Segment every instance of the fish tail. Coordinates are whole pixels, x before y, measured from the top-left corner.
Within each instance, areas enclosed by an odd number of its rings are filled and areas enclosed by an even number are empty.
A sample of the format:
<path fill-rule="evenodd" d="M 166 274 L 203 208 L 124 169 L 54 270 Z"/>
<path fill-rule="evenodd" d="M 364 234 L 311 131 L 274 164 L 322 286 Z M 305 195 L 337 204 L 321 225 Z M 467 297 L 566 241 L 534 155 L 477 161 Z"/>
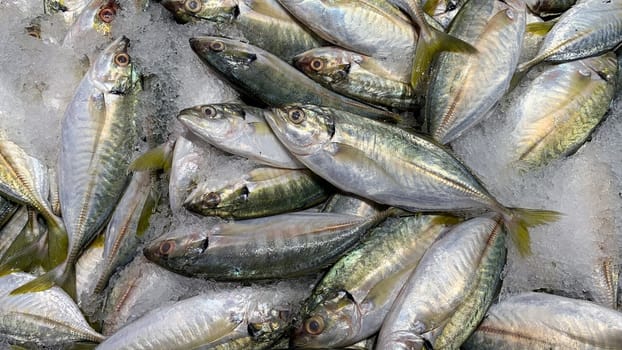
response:
<path fill-rule="evenodd" d="M 47 239 L 47 235 L 44 233 L 36 240 L 27 245 L 16 252 L 7 256 L 3 256 L 0 266 L 0 276 L 3 276 L 15 271 L 27 271 L 31 268 L 37 265 L 43 265 L 46 256 L 45 251 Z"/>
<path fill-rule="evenodd" d="M 76 299 L 75 276 L 75 270 L 74 265 L 64 262 L 53 269 L 29 282 L 17 288 L 10 292 L 10 295 L 16 295 L 34 292 L 44 291 L 56 285 L 61 286 L 74 300 Z"/>
<path fill-rule="evenodd" d="M 545 224 L 556 221 L 563 215 L 556 211 L 535 209 L 515 208 L 507 208 L 504 214 L 504 222 L 509 234 L 517 248 L 521 256 L 527 256 L 531 254 L 530 239 L 528 228 Z"/>
<path fill-rule="evenodd" d="M 141 155 L 130 164 L 129 169 L 135 171 L 160 170 L 169 171 L 172 165 L 172 159 L 174 143 L 167 142 L 163 144 L 147 151 Z"/>
<path fill-rule="evenodd" d="M 48 220 L 48 250 L 47 255 L 48 259 L 49 269 L 56 267 L 66 260 L 68 252 L 68 235 L 64 225 L 60 219 L 56 218 L 57 219 Z"/>
<path fill-rule="evenodd" d="M 416 45 L 415 53 L 411 78 L 411 86 L 416 90 L 423 87 L 427 77 L 428 70 L 434 58 L 443 51 L 473 54 L 478 53 L 477 49 L 470 44 L 462 40 L 433 28 L 428 25 L 428 31 L 422 31 Z"/>

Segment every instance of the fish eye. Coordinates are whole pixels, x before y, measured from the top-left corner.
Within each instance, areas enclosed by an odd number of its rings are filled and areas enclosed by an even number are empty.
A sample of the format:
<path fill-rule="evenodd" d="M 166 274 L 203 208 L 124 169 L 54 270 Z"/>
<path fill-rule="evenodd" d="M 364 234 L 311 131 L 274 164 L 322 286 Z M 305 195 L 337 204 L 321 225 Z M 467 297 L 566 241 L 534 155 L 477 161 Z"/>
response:
<path fill-rule="evenodd" d="M 319 71 L 323 69 L 325 65 L 323 60 L 318 58 L 314 58 L 310 63 L 310 67 L 315 71 Z"/>
<path fill-rule="evenodd" d="M 164 241 L 166 242 L 162 242 L 159 247 L 159 252 L 160 254 L 165 256 L 169 254 L 175 249 L 175 245 L 174 241 Z"/>
<path fill-rule="evenodd" d="M 186 1 L 184 5 L 186 10 L 190 12 L 195 13 L 199 12 L 201 8 L 201 4 L 199 1 L 195 0 Z"/>
<path fill-rule="evenodd" d="M 220 195 L 218 193 L 214 192 L 211 192 L 207 194 L 206 199 L 206 206 L 209 208 L 215 208 L 221 201 Z"/>
<path fill-rule="evenodd" d="M 217 114 L 217 112 L 215 108 L 211 106 L 205 106 L 203 109 L 203 115 L 204 113 L 205 117 L 212 118 L 216 116 Z"/>
<path fill-rule="evenodd" d="M 98 16 L 101 21 L 105 23 L 109 23 L 112 22 L 116 14 L 114 8 L 106 7 L 104 8 L 103 8 L 99 11 Z"/>
<path fill-rule="evenodd" d="M 298 108 L 293 108 L 288 111 L 288 117 L 291 122 L 295 124 L 299 124 L 303 122 L 305 119 L 305 112 Z"/>
<path fill-rule="evenodd" d="M 448 2 L 446 6 L 446 10 L 447 12 L 455 10 L 457 8 L 457 4 L 455 2 L 451 1 L 449 2 Z"/>
<path fill-rule="evenodd" d="M 118 53 L 114 58 L 114 62 L 119 66 L 123 67 L 127 66 L 130 62 L 130 57 L 128 54 L 124 53 Z"/>
<path fill-rule="evenodd" d="M 317 335 L 321 333 L 324 329 L 324 322 L 322 318 L 317 316 L 315 316 L 305 321 L 304 328 L 306 332 L 312 335 Z"/>
<path fill-rule="evenodd" d="M 211 50 L 215 52 L 219 52 L 224 51 L 225 47 L 225 44 L 221 41 L 213 41 L 209 46 Z"/>

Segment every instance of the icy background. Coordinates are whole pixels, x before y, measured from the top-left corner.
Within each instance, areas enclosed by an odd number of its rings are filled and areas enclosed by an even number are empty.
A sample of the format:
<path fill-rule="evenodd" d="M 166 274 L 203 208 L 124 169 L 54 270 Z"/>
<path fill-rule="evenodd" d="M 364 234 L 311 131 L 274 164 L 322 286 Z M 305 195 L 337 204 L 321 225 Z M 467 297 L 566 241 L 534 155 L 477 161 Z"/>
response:
<path fill-rule="evenodd" d="M 508 164 L 507 138 L 513 126 L 505 110 L 524 88 L 524 82 L 501 102 L 489 118 L 451 145 L 457 154 L 483 181 L 491 192 L 506 206 L 552 209 L 565 214 L 559 222 L 531 230 L 533 255 L 522 258 L 510 244 L 501 298 L 508 293 L 539 289 L 559 291 L 571 296 L 586 298 L 610 305 L 614 303 L 612 288 L 607 284 L 604 265 L 617 276 L 620 264 L 622 237 L 622 93 L 618 93 L 607 118 L 598 128 L 590 141 L 571 157 L 554 162 L 539 170 L 521 173 Z M 69 46 L 60 46 L 68 29 L 60 15 L 44 15 L 41 1 L 0 1 L 0 135 L 17 143 L 31 155 L 42 160 L 51 168 L 55 168 L 59 147 L 61 118 L 91 58 L 109 42 L 110 38 L 89 32 Z M 130 55 L 144 77 L 144 90 L 141 94 L 139 128 L 144 136 L 135 154 L 184 132 L 175 117 L 180 110 L 198 104 L 238 101 L 237 93 L 199 60 L 188 45 L 188 38 L 202 34 L 230 34 L 223 28 L 204 23 L 182 25 L 175 23 L 170 13 L 157 3 L 151 3 L 145 8 L 127 0 L 113 22 L 112 37 L 127 36 L 131 41 Z M 106 291 L 126 285 L 128 280 L 138 286 L 132 294 L 137 306 L 120 306 L 116 318 L 133 319 L 156 306 L 193 295 L 206 288 L 221 288 L 230 286 L 178 276 L 148 262 L 137 252 L 139 257 L 120 273 L 113 276 Z M 221 183 L 251 168 L 251 162 L 224 153 L 193 138 L 203 149 L 203 157 L 197 169 L 197 179 Z M 172 227 L 183 229 L 204 225 L 218 219 L 197 217 L 182 210 L 172 213 L 168 205 L 168 174 L 162 177 L 160 204 L 152 218 L 147 240 L 166 233 Z M 103 297 L 84 309 L 93 321 L 102 321 L 111 306 L 102 307 Z M 35 23 L 41 26 L 41 40 L 27 35 L 25 29 Z M 291 281 L 311 289 L 313 277 Z"/>

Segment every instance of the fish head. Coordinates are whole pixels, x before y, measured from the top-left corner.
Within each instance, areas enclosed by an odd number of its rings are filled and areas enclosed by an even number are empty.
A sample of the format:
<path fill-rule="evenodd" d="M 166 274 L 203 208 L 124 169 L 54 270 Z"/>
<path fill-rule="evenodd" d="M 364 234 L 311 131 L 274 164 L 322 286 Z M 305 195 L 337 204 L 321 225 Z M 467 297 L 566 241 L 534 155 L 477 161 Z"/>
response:
<path fill-rule="evenodd" d="M 297 68 L 316 81 L 328 83 L 335 83 L 344 80 L 348 75 L 354 59 L 354 55 L 347 51 L 332 47 L 322 47 L 307 51 L 294 57 L 293 60 L 294 64 Z"/>
<path fill-rule="evenodd" d="M 130 40 L 123 35 L 112 42 L 96 60 L 90 70 L 90 77 L 99 90 L 114 94 L 125 95 L 139 85 L 139 78 L 128 51 Z"/>
<path fill-rule="evenodd" d="M 293 105 L 282 108 L 273 109 L 271 113 L 264 114 L 266 120 L 277 137 L 293 155 L 304 156 L 313 154 L 321 150 L 323 146 L 331 140 L 335 132 L 334 123 L 333 119 L 329 114 L 325 113 L 323 108 L 318 106 L 308 105 L 301 106 L 297 105 Z"/>
<path fill-rule="evenodd" d="M 291 342 L 295 347 L 310 348 L 328 348 L 345 346 L 351 343 L 351 339 L 359 332 L 361 319 L 361 312 L 359 306 L 349 292 L 341 290 L 333 293 L 332 297 L 329 297 L 317 304 L 313 310 L 309 312 L 302 323 L 294 332 Z"/>
<path fill-rule="evenodd" d="M 235 105 L 219 104 L 212 104 L 210 105 L 201 105 L 182 110 L 177 117 L 179 121 L 183 124 L 190 130 L 211 142 L 218 143 L 231 142 L 240 136 L 246 126 L 245 119 L 245 114 L 242 108 Z"/>
<path fill-rule="evenodd" d="M 212 191 L 201 188 L 198 188 L 189 195 L 183 205 L 187 209 L 194 212 L 206 213 L 213 212 L 214 214 L 223 215 L 233 211 L 241 204 L 247 201 L 250 191 L 248 187 L 245 183 L 237 183 Z"/>
<path fill-rule="evenodd" d="M 194 52 L 206 63 L 221 72 L 227 74 L 239 70 L 244 70 L 251 69 L 253 62 L 257 60 L 258 56 L 258 50 L 253 46 L 247 44 L 240 41 L 219 37 L 202 36 L 191 38 L 189 41 Z"/>
<path fill-rule="evenodd" d="M 178 23 L 185 23 L 197 20 L 206 20 L 219 23 L 227 23 L 232 21 L 238 16 L 239 12 L 238 3 L 234 0 L 164 0 L 160 3 L 171 12 Z"/>
<path fill-rule="evenodd" d="M 144 248 L 143 253 L 147 259 L 162 266 L 166 266 L 175 270 L 180 270 L 186 265 L 191 264 L 192 258 L 198 256 L 206 250 L 209 242 L 206 230 L 194 231 L 188 233 L 186 229 L 182 231 L 174 231 L 156 240 Z"/>

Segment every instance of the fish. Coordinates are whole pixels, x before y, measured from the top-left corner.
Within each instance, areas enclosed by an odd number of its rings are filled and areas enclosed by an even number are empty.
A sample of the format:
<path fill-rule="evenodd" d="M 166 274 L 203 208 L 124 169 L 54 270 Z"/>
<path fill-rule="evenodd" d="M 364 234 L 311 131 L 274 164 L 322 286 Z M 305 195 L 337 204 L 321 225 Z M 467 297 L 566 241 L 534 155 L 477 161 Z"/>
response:
<path fill-rule="evenodd" d="M 47 199 L 49 192 L 48 172 L 46 166 L 37 159 L 30 156 L 18 145 L 8 140 L 1 140 L 0 145 L 0 192 L 7 198 L 20 204 L 30 206 L 39 212 L 45 220 L 48 230 L 49 250 L 47 260 L 52 268 L 63 261 L 67 253 L 67 232 L 62 219 L 55 215 Z M 23 242 L 24 244 L 14 250 L 15 253 L 22 248 L 26 248 L 29 242 Z"/>
<path fill-rule="evenodd" d="M 299 287 L 294 287 L 278 284 L 270 287 L 242 287 L 206 292 L 196 296 L 156 308 L 135 321 L 120 329 L 99 345 L 98 350 L 115 349 L 143 349 L 147 347 L 154 350 L 161 349 L 166 350 L 204 348 L 239 349 L 266 349 L 289 329 L 288 323 L 296 311 L 296 305 L 305 291 Z M 241 340 L 242 346 L 232 346 Z M 248 336 L 254 337 L 254 341 L 249 342 Z"/>
<path fill-rule="evenodd" d="M 372 57 L 384 64 L 386 69 L 396 76 L 408 76 L 412 68 L 412 61 L 414 57 L 417 34 L 408 18 L 388 2 L 383 0 L 341 1 L 321 1 L 279 0 L 282 5 L 299 20 L 324 39 L 333 44 L 364 55 Z"/>
<path fill-rule="evenodd" d="M 232 181 L 221 187 L 214 187 L 207 183 L 201 183 L 188 197 L 184 203 L 184 207 L 189 210 L 207 216 L 219 216 L 225 218 L 246 219 L 274 215 L 304 209 L 323 202 L 328 196 L 331 187 L 321 179 L 308 170 L 295 170 L 261 167 L 252 170 L 240 178 Z"/>
<path fill-rule="evenodd" d="M 544 224 L 558 219 L 561 214 L 554 211 L 505 207 L 494 198 L 475 175 L 448 150 L 428 139 L 394 126 L 335 109 L 310 105 L 294 105 L 283 108 L 274 108 L 272 114 L 266 114 L 266 119 L 281 142 L 304 164 L 315 173 L 343 191 L 361 196 L 379 203 L 398 207 L 410 211 L 456 212 L 460 211 L 489 210 L 501 214 L 505 225 L 522 255 L 530 254 L 528 227 Z"/>
<path fill-rule="evenodd" d="M 521 51 L 525 29 L 525 4 L 519 0 L 509 0 L 504 2 L 496 0 L 474 0 L 466 3 L 454 20 L 448 33 L 470 43 L 478 50 L 478 54 L 441 53 L 433 65 L 435 75 L 431 78 L 425 105 L 425 118 L 430 124 L 430 133 L 440 144 L 447 144 L 453 141 L 484 118 L 486 114 L 501 98 L 509 88 Z"/>
<path fill-rule="evenodd" d="M 477 217 L 458 224 L 446 232 L 425 252 L 418 265 L 405 283 L 385 319 L 378 336 L 377 347 L 381 349 L 421 349 L 426 348 L 459 349 L 461 345 L 475 329 L 496 296 L 501 285 L 501 273 L 505 265 L 506 252 L 505 241 L 505 234 L 500 216 L 493 217 Z"/>
<path fill-rule="evenodd" d="M 114 20 L 119 10 L 119 6 L 116 0 L 91 0 L 88 4 L 82 11 L 70 28 L 63 39 L 62 45 L 66 47 L 71 47 L 82 40 L 89 37 L 90 34 L 95 32 L 105 36 L 111 36 L 111 24 Z"/>
<path fill-rule="evenodd" d="M 243 93 L 254 97 L 269 105 L 276 106 L 281 106 L 293 103 L 312 103 L 347 110 L 371 118 L 378 118 L 390 121 L 400 121 L 401 117 L 393 113 L 372 107 L 337 94 L 321 86 L 284 61 L 264 50 L 257 47 L 234 40 L 218 37 L 202 36 L 190 38 L 190 46 L 203 62 L 220 72 L 236 87 Z"/>
<path fill-rule="evenodd" d="M 59 187 L 62 213 L 69 237 L 68 253 L 63 262 L 47 273 L 11 292 L 16 294 L 46 290 L 56 283 L 67 289 L 70 295 L 75 295 L 75 286 L 71 277 L 74 273 L 74 265 L 80 252 L 98 233 L 108 218 L 122 194 L 127 182 L 129 173 L 128 169 L 137 138 L 137 133 L 135 124 L 136 96 L 140 89 L 137 73 L 128 53 L 129 39 L 121 36 L 107 46 L 99 56 L 80 83 L 73 98 L 65 112 L 61 127 L 61 147 L 58 165 Z"/>
<path fill-rule="evenodd" d="M 512 119 L 516 119 L 516 123 L 510 136 L 511 148 L 513 152 L 513 163 L 525 170 L 543 166 L 550 162 L 563 156 L 572 154 L 581 146 L 604 117 L 613 99 L 616 87 L 615 81 L 618 65 L 614 52 L 605 55 L 548 66 L 529 83 L 526 91 L 507 108 Z"/>
<path fill-rule="evenodd" d="M 126 264 L 132 259 L 149 225 L 149 220 L 154 209 L 158 197 L 156 187 L 153 183 L 153 173 L 148 171 L 141 171 L 133 173 L 129 184 L 114 211 L 105 231 L 105 239 L 103 255 L 104 259 L 102 262 L 103 266 L 94 287 L 94 293 L 101 293 L 106 286 L 111 275 L 117 268 Z"/>
<path fill-rule="evenodd" d="M 172 231 L 147 245 L 143 252 L 148 259 L 172 271 L 188 276 L 227 281 L 296 277 L 318 271 L 336 261 L 340 256 L 353 247 L 367 230 L 386 218 L 382 213 L 373 217 L 363 218 L 349 215 L 303 211 L 261 218 L 242 220 L 229 223 L 220 223 L 201 228 L 183 228 Z"/>
<path fill-rule="evenodd" d="M 577 349 L 581 348 L 616 349 L 622 344 L 622 312 L 587 301 L 542 293 L 527 292 L 516 295 L 509 296 L 490 308 L 481 324 L 464 345 L 464 349 Z"/>
<path fill-rule="evenodd" d="M 518 66 L 518 72 L 525 72 L 543 61 L 555 63 L 574 60 L 599 55 L 612 50 L 622 43 L 622 2 L 618 1 L 584 0 L 574 5 L 560 16 L 547 35 L 536 57 Z"/>
<path fill-rule="evenodd" d="M 77 306 L 68 294 L 56 286 L 43 292 L 18 295 L 10 295 L 10 291 L 23 284 L 36 278 L 32 275 L 20 272 L 15 272 L 0 278 L 0 336 L 3 340 L 7 340 L 12 343 L 42 347 L 48 347 L 69 344 L 77 341 L 100 342 L 105 338 L 90 327 Z"/>
<path fill-rule="evenodd" d="M 29 209 L 24 206 L 20 206 L 16 212 L 0 231 L 0 258 L 5 254 L 7 250 L 13 243 L 15 239 L 21 232 L 28 223 L 29 217 Z"/>
<path fill-rule="evenodd" d="M 310 348 L 331 348 L 348 346 L 365 339 L 378 332 L 387 313 L 407 278 L 416 267 L 423 254 L 447 227 L 458 221 L 456 218 L 433 215 L 418 215 L 389 219 L 370 231 L 360 245 L 336 262 L 317 285 L 302 307 L 304 318 L 295 332 L 291 342 L 295 347 Z"/>
<path fill-rule="evenodd" d="M 341 94 L 366 103 L 405 110 L 411 110 L 418 101 L 408 79 L 393 74 L 384 68 L 381 62 L 370 57 L 336 47 L 323 47 L 303 52 L 293 58 L 294 65 L 315 81 L 332 90 Z"/>
<path fill-rule="evenodd" d="M 264 111 L 259 108 L 238 104 L 211 104 L 209 105 L 199 105 L 180 111 L 177 118 L 185 127 L 198 137 L 216 147 L 230 153 L 248 158 L 258 163 L 280 168 L 293 169 L 300 169 L 305 167 L 293 157 L 274 135 L 264 119 Z"/>

